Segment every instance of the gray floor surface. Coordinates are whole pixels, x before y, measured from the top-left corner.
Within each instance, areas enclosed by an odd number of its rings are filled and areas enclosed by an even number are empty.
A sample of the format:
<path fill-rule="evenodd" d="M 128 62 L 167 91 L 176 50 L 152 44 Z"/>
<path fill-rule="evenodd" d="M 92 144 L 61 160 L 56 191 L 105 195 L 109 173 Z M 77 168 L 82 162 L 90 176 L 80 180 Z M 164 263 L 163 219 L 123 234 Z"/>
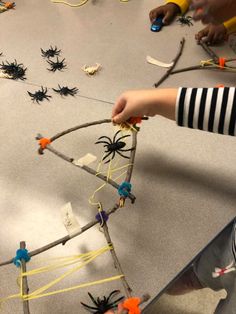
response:
<path fill-rule="evenodd" d="M 99 180 L 75 168 L 47 152 L 43 157 L 38 155 L 35 135 L 40 132 L 49 137 L 60 131 L 80 124 L 110 117 L 112 105 L 99 101 L 79 97 L 84 96 L 114 102 L 121 92 L 129 89 L 152 88 L 153 83 L 166 71 L 146 63 L 147 54 L 169 63 L 174 58 L 182 36 L 186 37 L 186 45 L 178 67 L 191 66 L 208 57 L 194 41 L 194 33 L 202 27 L 198 22 L 192 27 L 182 27 L 175 22 L 157 35 L 149 31 L 148 11 L 162 2 L 155 0 L 131 0 L 127 3 L 122 3 L 118 0 L 90 0 L 82 7 L 76 9 L 48 1 L 22 0 L 16 2 L 16 10 L 0 14 L 1 62 L 17 60 L 27 66 L 27 80 L 23 82 L 2 79 L 0 83 L 1 89 L 0 124 L 0 183 L 1 187 L 0 200 L 1 221 L 0 238 L 0 256 L 2 261 L 13 257 L 20 241 L 25 240 L 30 251 L 66 235 L 60 216 L 60 208 L 70 200 L 82 226 L 87 223 L 95 216 L 95 209 L 88 204 L 88 198 L 100 184 Z M 110 232 L 124 271 L 130 284 L 137 296 L 147 292 L 153 297 L 235 216 L 236 146 L 234 138 L 180 128 L 173 123 L 158 116 L 144 123 L 138 136 L 138 145 L 132 182 L 137 201 L 133 206 L 127 201 L 126 207 L 113 215 L 109 222 Z M 81 236 L 70 241 L 64 246 L 59 246 L 35 258 L 26 266 L 30 269 L 47 264 L 51 258 L 76 254 L 99 248 L 105 244 L 103 236 L 96 227 Z M 100 135 L 114 135 L 114 127 L 110 125 L 91 128 L 73 134 L 58 141 L 57 147 L 79 158 L 88 152 L 102 157 L 102 149 L 93 144 Z M 29 306 L 33 314 L 61 313 L 87 313 L 80 307 L 80 301 L 88 302 L 87 289 L 81 289 L 76 291 L 32 301 Z M 214 86 L 220 83 L 235 85 L 235 75 L 217 72 L 195 71 L 172 76 L 164 83 L 162 87 L 195 86 Z M 56 288 L 61 288 L 116 275 L 111 258 L 107 252 L 79 273 L 72 276 Z M 49 90 L 52 99 L 41 104 L 33 103 L 27 93 L 37 90 L 37 86 L 57 87 L 57 83 L 79 88 L 81 95 L 64 99 Z M 47 70 L 48 66 L 41 56 L 40 48 L 46 49 L 52 44 L 62 49 L 62 56 L 66 58 L 67 68 L 63 72 L 51 73 Z M 18 269 L 11 265 L 0 269 L 0 297 L 18 293 L 19 289 L 16 283 Z M 40 286 L 58 276 L 58 272 L 32 277 L 29 282 L 31 289 Z M 20 300 L 11 300 L 2 305 L 1 312 L 6 314 L 23 312 Z M 122 288 L 119 282 L 88 288 L 98 297 L 116 288 Z M 107 208 L 117 200 L 116 190 L 108 188 L 99 193 Z M 96 61 L 102 64 L 102 69 L 95 77 L 88 77 L 80 68 L 85 64 L 93 65 Z M 216 50 L 225 56 L 232 56 L 233 52 L 227 47 L 220 47 Z"/>

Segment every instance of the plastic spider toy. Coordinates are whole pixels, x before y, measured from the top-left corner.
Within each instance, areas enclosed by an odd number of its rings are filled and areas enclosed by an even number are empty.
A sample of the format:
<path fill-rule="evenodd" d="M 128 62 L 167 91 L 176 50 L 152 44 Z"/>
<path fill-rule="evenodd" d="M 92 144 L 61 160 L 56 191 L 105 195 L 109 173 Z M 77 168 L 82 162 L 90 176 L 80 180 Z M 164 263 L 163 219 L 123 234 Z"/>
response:
<path fill-rule="evenodd" d="M 192 17 L 191 16 L 187 16 L 183 15 L 181 16 L 177 19 L 177 23 L 178 22 L 182 25 L 180 26 L 188 25 L 189 27 L 194 25 L 193 24 L 191 21 L 192 21 Z"/>
<path fill-rule="evenodd" d="M 54 72 L 57 70 L 61 71 L 62 69 L 66 68 L 66 64 L 64 62 L 65 58 L 60 61 L 59 60 L 57 56 L 57 60 L 58 61 L 54 62 L 50 60 L 47 60 L 48 64 L 52 67 L 51 68 L 47 70 Z"/>
<path fill-rule="evenodd" d="M 71 89 L 66 86 L 64 88 L 64 86 L 62 87 L 58 84 L 59 89 L 55 89 L 53 88 L 54 91 L 58 93 L 62 96 L 66 96 L 70 95 L 73 96 L 77 94 L 78 90 L 76 87 L 72 88 Z"/>
<path fill-rule="evenodd" d="M 35 100 L 39 105 L 39 100 L 40 102 L 43 101 L 45 99 L 49 101 L 49 97 L 50 98 L 52 97 L 49 95 L 47 95 L 47 88 L 45 88 L 41 87 L 41 90 L 39 90 L 34 93 L 32 93 L 28 91 L 29 96 L 30 96 L 34 103 Z"/>
<path fill-rule="evenodd" d="M 102 158 L 102 162 L 103 161 L 109 157 L 112 154 L 111 158 L 104 163 L 107 163 L 113 159 L 114 159 L 116 153 L 123 157 L 128 159 L 131 157 L 127 156 L 126 156 L 122 153 L 125 152 L 131 151 L 135 148 L 126 149 L 122 149 L 126 146 L 126 143 L 122 141 L 121 140 L 130 136 L 131 135 L 128 135 L 122 136 L 117 139 L 118 134 L 122 131 L 120 130 L 118 131 L 117 131 L 112 140 L 109 137 L 105 136 L 101 136 L 95 144 L 105 144 L 104 147 L 106 147 L 105 153 L 108 153 Z M 106 141 L 101 141 L 102 139 L 106 139 Z"/>
<path fill-rule="evenodd" d="M 108 310 L 113 309 L 117 307 L 119 302 L 124 299 L 124 296 L 121 297 L 114 301 L 111 301 L 111 299 L 117 294 L 121 292 L 118 290 L 113 290 L 108 297 L 105 297 L 105 296 L 101 299 L 98 297 L 95 301 L 95 299 L 88 291 L 88 294 L 94 305 L 95 306 L 91 306 L 86 304 L 82 302 L 81 303 L 90 313 L 99 314 L 103 314 L 107 312 Z"/>
<path fill-rule="evenodd" d="M 45 51 L 41 48 L 42 57 L 44 58 L 48 58 L 52 57 L 59 56 L 61 52 L 61 50 L 58 50 L 56 46 L 55 47 L 54 49 L 51 45 L 50 48 Z"/>
<path fill-rule="evenodd" d="M 0 65 L 0 68 L 4 73 L 9 75 L 12 79 L 17 80 L 17 79 L 24 80 L 26 79 L 25 74 L 25 73 L 27 69 L 23 67 L 23 64 L 18 64 L 16 60 L 10 64 L 7 60 L 5 64 L 3 61 Z"/>

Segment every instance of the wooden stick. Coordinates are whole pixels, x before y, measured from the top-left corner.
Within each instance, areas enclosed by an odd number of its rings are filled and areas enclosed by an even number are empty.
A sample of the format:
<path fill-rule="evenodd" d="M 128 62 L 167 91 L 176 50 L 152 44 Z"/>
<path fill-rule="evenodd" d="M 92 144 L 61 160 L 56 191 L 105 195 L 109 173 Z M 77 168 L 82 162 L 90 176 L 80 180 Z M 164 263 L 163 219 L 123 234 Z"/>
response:
<path fill-rule="evenodd" d="M 25 275 L 22 279 L 22 285 L 23 295 L 28 295 L 29 288 L 28 287 L 27 277 Z M 30 314 L 29 305 L 29 304 L 28 300 L 23 300 L 23 310 L 24 314 Z M 24 259 L 21 259 L 21 264 L 23 273 L 27 272 L 26 271 L 26 263 Z M 26 243 L 23 241 L 21 241 L 20 244 L 20 249 L 25 249 L 26 247 Z"/>
<path fill-rule="evenodd" d="M 167 79 L 175 67 L 179 59 L 182 54 L 182 53 L 184 46 L 185 42 L 185 38 L 181 38 L 183 39 L 180 42 L 180 44 L 178 52 L 176 56 L 173 60 L 173 64 L 167 71 L 163 76 L 158 82 L 154 84 L 155 89 L 156 88 Z"/>
<path fill-rule="evenodd" d="M 65 245 L 65 243 L 73 238 L 78 236 L 88 230 L 95 225 L 99 223 L 96 219 L 81 228 L 81 231 L 79 231 L 72 236 L 67 235 L 67 236 L 64 237 L 50 243 L 46 245 L 28 253 L 30 257 L 35 256 L 52 248 L 60 244 Z M 118 203 L 117 205 L 116 203 L 112 208 L 107 211 L 107 214 L 108 216 L 115 212 L 119 207 Z M 0 267 L 3 266 L 13 263 L 13 258 L 4 262 L 0 263 Z"/>
<path fill-rule="evenodd" d="M 214 62 L 215 64 L 219 64 L 219 56 L 205 43 L 201 40 L 200 39 L 199 45 L 201 45 L 201 46 L 207 53 Z"/>
<path fill-rule="evenodd" d="M 120 279 L 122 283 L 126 293 L 126 295 L 129 299 L 131 296 L 131 294 L 132 290 L 125 278 L 124 273 L 122 270 L 121 265 L 116 254 L 113 243 L 112 243 L 108 228 L 106 222 L 104 222 L 102 228 L 103 226 L 104 235 L 108 244 L 108 245 L 112 245 L 112 249 L 110 250 L 112 258 L 113 258 L 114 266 L 117 270 L 119 275 L 124 275 Z"/>

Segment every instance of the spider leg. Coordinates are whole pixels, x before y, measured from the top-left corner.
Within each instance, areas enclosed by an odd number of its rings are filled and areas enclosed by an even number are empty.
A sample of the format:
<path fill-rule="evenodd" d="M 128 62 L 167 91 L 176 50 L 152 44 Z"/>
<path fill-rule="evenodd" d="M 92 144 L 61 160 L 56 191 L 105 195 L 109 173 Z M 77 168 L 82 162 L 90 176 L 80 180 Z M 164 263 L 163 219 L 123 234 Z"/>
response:
<path fill-rule="evenodd" d="M 109 155 L 113 153 L 113 154 L 116 152 L 109 151 L 111 152 L 107 152 L 109 153 L 105 155 L 102 159 L 103 162 Z M 111 156 L 113 157 L 106 162 L 107 163 L 112 159 L 115 157 Z"/>
<path fill-rule="evenodd" d="M 90 292 L 88 292 L 88 294 L 93 303 L 97 306 L 98 306 L 99 301 L 97 303 L 97 301 L 96 301 Z M 99 299 L 98 297 L 98 301 Z"/>
<path fill-rule="evenodd" d="M 115 290 L 111 292 L 107 298 L 107 301 L 109 301 L 109 299 L 113 298 L 115 295 L 120 293 L 120 290 Z"/>
<path fill-rule="evenodd" d="M 90 306 L 82 302 L 80 302 L 83 306 L 90 310 L 97 310 L 97 308 L 95 307 Z M 96 312 L 91 312 L 91 311 L 89 312 L 94 313 Z"/>
<path fill-rule="evenodd" d="M 115 307 L 117 306 L 117 302 L 118 303 L 125 298 L 124 297 L 124 296 L 121 297 L 111 303 L 110 306 Z"/>
<path fill-rule="evenodd" d="M 98 141 L 94 143 L 97 144 L 101 143 L 102 144 L 107 144 L 105 145 L 104 146 L 104 147 L 109 145 L 111 143 L 109 143 L 105 141 Z"/>
<path fill-rule="evenodd" d="M 130 135 L 126 135 L 124 136 L 123 136 L 117 139 L 116 142 L 120 141 L 120 140 L 125 138 L 130 137 Z"/>
<path fill-rule="evenodd" d="M 98 140 L 103 139 L 103 138 L 108 140 L 111 145 L 112 143 L 112 142 L 110 138 L 106 136 L 102 136 L 98 138 Z"/>
<path fill-rule="evenodd" d="M 128 156 L 126 156 L 121 153 L 117 150 L 116 152 L 121 156 L 124 158 L 130 159 L 130 157 Z"/>
<path fill-rule="evenodd" d="M 109 163 L 112 159 L 113 160 L 115 156 L 115 152 L 114 150 L 112 157 L 105 163 Z"/>
<path fill-rule="evenodd" d="M 116 136 L 122 131 L 120 130 L 118 130 L 115 134 L 113 138 L 113 144 L 116 140 Z"/>
<path fill-rule="evenodd" d="M 126 151 L 130 151 L 134 150 L 134 147 L 127 149 L 119 149 L 119 151 L 125 152 Z"/>

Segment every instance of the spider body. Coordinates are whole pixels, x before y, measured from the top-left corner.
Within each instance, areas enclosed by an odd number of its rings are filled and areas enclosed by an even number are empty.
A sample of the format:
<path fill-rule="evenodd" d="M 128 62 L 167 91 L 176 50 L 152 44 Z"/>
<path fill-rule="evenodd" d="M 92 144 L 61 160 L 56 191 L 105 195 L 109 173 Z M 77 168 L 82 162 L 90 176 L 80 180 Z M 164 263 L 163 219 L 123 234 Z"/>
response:
<path fill-rule="evenodd" d="M 122 137 L 117 138 L 121 131 L 120 129 L 119 131 L 117 131 L 112 140 L 109 137 L 105 136 L 101 136 L 95 144 L 104 144 L 105 149 L 106 148 L 105 152 L 105 156 L 102 159 L 103 161 L 109 157 L 111 154 L 111 158 L 106 161 L 105 163 L 107 163 L 113 159 L 114 159 L 116 153 L 125 158 L 129 159 L 131 157 L 124 155 L 124 152 L 132 151 L 134 149 L 132 148 L 127 149 L 123 149 L 126 145 L 126 143 L 122 141 L 121 140 L 130 136 L 131 135 L 120 136 Z"/>
<path fill-rule="evenodd" d="M 72 88 L 71 89 L 66 86 L 64 88 L 64 86 L 62 87 L 58 84 L 59 89 L 55 89 L 53 88 L 54 91 L 58 93 L 62 96 L 66 96 L 70 95 L 73 96 L 77 94 L 78 90 L 76 87 Z"/>
<path fill-rule="evenodd" d="M 39 90 L 34 93 L 32 93 L 28 91 L 29 96 L 30 96 L 34 103 L 35 100 L 39 105 L 39 102 L 41 102 L 45 99 L 49 101 L 49 97 L 50 98 L 52 97 L 49 95 L 47 95 L 47 88 L 45 88 L 41 87 L 41 90 Z"/>
<path fill-rule="evenodd" d="M 112 298 L 121 291 L 118 290 L 113 290 L 108 297 L 99 298 L 99 296 L 96 300 L 88 291 L 88 294 L 94 305 L 95 306 L 91 306 L 86 304 L 82 302 L 81 303 L 90 313 L 97 314 L 103 314 L 107 312 L 108 310 L 116 308 L 119 302 L 125 298 L 123 296 L 114 301 L 112 301 Z"/>
<path fill-rule="evenodd" d="M 41 47 L 41 49 L 42 57 L 44 58 L 48 58 L 52 57 L 59 56 L 61 52 L 61 50 L 58 50 L 56 46 L 55 47 L 54 49 L 51 45 L 50 48 L 44 51 Z"/>
<path fill-rule="evenodd" d="M 183 15 L 181 16 L 177 19 L 177 23 L 178 22 L 182 25 L 180 26 L 188 25 L 189 27 L 194 25 L 193 24 L 191 21 L 192 21 L 192 17 L 191 16 L 187 16 Z"/>
<path fill-rule="evenodd" d="M 17 79 L 24 80 L 26 79 L 25 74 L 27 68 L 25 68 L 24 69 L 23 64 L 18 64 L 16 60 L 15 61 L 10 63 L 7 60 L 5 64 L 3 61 L 0 65 L 0 68 L 4 73 L 9 75 L 12 79 L 17 80 Z"/>
<path fill-rule="evenodd" d="M 47 70 L 54 72 L 57 70 L 61 71 L 62 69 L 66 68 L 66 64 L 64 63 L 65 59 L 65 58 L 60 61 L 59 60 L 57 56 L 57 61 L 55 62 L 51 60 L 47 60 L 48 64 L 52 67 L 51 68 Z"/>

